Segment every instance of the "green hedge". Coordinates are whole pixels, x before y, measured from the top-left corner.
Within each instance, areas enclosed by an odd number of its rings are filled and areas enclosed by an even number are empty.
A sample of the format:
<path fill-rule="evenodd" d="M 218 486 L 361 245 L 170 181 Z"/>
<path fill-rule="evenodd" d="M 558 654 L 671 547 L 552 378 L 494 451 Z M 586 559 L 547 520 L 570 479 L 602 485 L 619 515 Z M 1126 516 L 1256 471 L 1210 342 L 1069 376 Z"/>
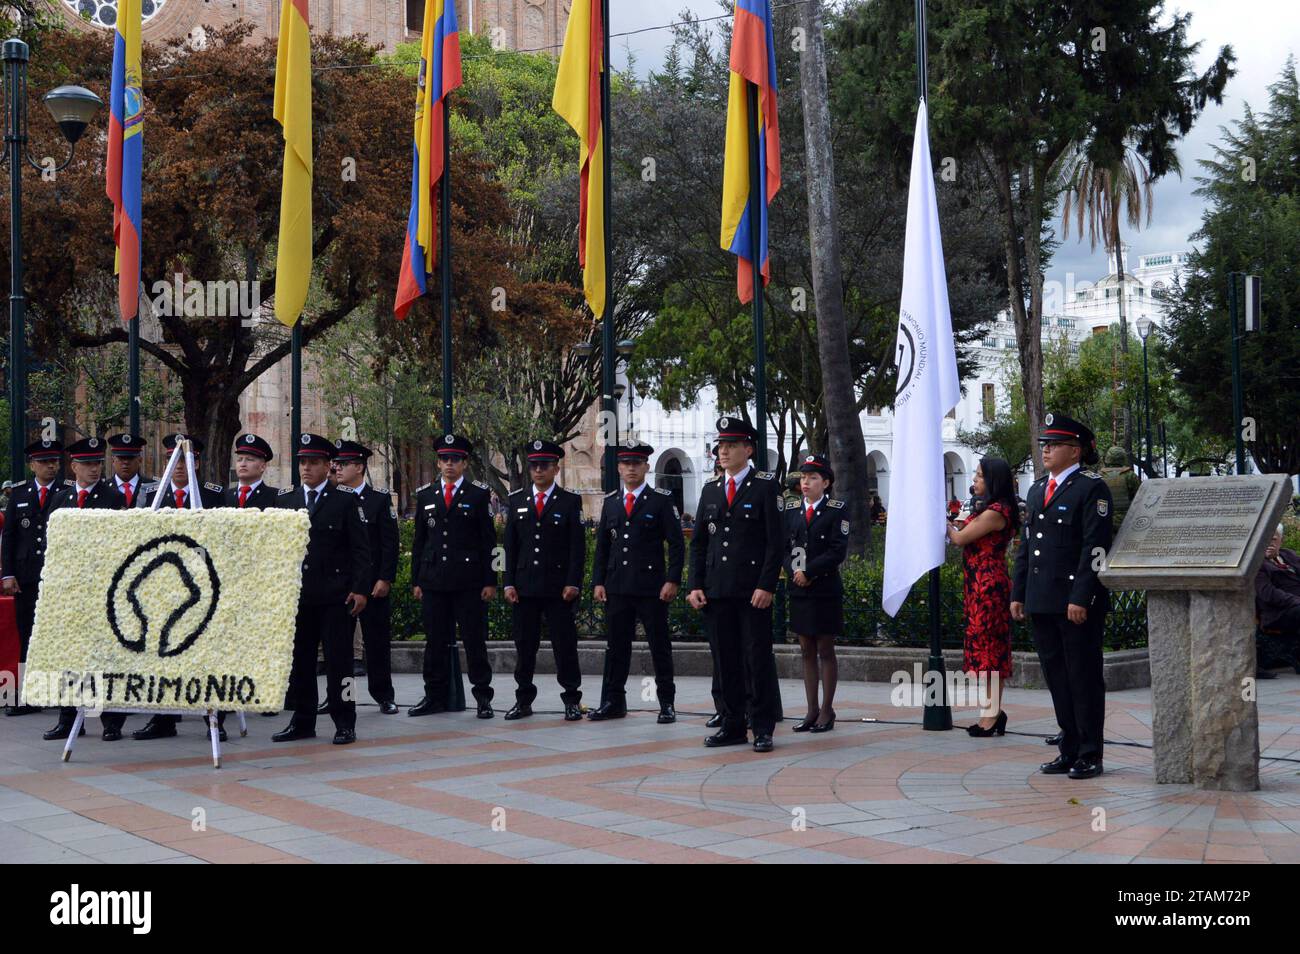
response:
<path fill-rule="evenodd" d="M 927 580 L 919 580 L 895 619 L 885 614 L 880 606 L 884 567 L 878 544 L 876 554 L 848 559 L 841 569 L 845 592 L 845 633 L 840 642 L 846 645 L 917 647 L 928 645 L 929 616 Z M 396 584 L 393 593 L 393 632 L 397 639 L 423 639 L 419 602 L 412 597 L 410 556 L 414 523 L 405 519 L 400 526 L 401 546 Z M 1146 645 L 1145 593 L 1138 591 L 1112 593 L 1112 611 L 1107 618 L 1105 641 L 1106 649 L 1140 648 Z M 947 563 L 941 568 L 941 621 L 944 647 L 960 648 L 965 630 L 960 553 L 949 547 Z M 603 609 L 593 598 L 590 585 L 595 533 L 589 531 L 585 582 L 577 611 L 579 635 L 598 639 L 604 634 Z M 686 605 L 683 593 L 669 608 L 669 621 L 672 638 L 685 641 L 704 640 L 702 615 Z M 500 594 L 489 607 L 489 635 L 491 639 L 511 639 L 511 609 Z M 777 589 L 773 625 L 779 641 L 785 641 L 787 616 L 784 580 Z M 1013 649 L 1032 650 L 1033 644 L 1027 623 L 1013 623 Z"/>

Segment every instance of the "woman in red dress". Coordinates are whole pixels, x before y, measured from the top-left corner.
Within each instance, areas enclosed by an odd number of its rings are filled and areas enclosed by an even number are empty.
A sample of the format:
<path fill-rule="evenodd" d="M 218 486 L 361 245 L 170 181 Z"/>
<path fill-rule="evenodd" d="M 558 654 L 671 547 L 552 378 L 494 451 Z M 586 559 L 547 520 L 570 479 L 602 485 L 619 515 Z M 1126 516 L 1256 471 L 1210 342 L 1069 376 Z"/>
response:
<path fill-rule="evenodd" d="M 967 620 L 963 671 L 980 675 L 993 690 L 993 705 L 968 732 L 972 736 L 1004 735 L 1008 717 L 1001 706 L 1002 688 L 1012 673 L 1010 601 L 1011 587 L 1006 557 L 1006 548 L 1018 531 L 1019 515 L 1011 470 L 1006 461 L 999 458 L 984 457 L 976 470 L 971 484 L 976 506 L 974 516 L 960 529 L 950 523 L 947 531 L 950 542 L 963 548 L 964 590 L 964 611 Z"/>

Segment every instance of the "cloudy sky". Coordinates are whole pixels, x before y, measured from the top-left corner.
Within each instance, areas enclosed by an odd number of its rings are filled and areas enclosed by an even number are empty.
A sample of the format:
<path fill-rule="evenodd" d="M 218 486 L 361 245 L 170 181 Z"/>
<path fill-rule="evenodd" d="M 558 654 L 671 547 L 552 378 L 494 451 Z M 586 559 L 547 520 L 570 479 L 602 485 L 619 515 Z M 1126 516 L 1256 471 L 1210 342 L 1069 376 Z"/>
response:
<path fill-rule="evenodd" d="M 1300 5 L 1294 0 L 1183 0 L 1166 3 L 1166 10 L 1191 12 L 1190 39 L 1202 42 L 1196 63 L 1198 72 L 1207 68 L 1222 45 L 1231 44 L 1237 58 L 1237 74 L 1228 84 L 1222 106 L 1210 106 L 1178 148 L 1184 177 L 1169 176 L 1155 185 L 1152 224 L 1129 237 L 1130 256 L 1189 249 L 1189 235 L 1199 227 L 1204 202 L 1193 194 L 1199 169 L 1196 159 L 1211 157 L 1211 146 L 1219 139 L 1219 128 L 1242 116 L 1245 103 L 1258 112 L 1267 105 L 1267 86 L 1275 81 L 1288 55 L 1300 52 Z M 629 50 L 635 58 L 639 72 L 659 67 L 672 38 L 667 29 L 652 29 L 679 19 L 678 13 L 685 8 L 700 18 L 716 16 L 723 12 L 715 0 L 611 0 L 611 56 L 617 69 L 625 69 Z M 1102 251 L 1091 252 L 1087 241 L 1077 242 L 1072 229 L 1071 239 L 1060 247 L 1046 278 L 1064 283 L 1071 272 L 1075 281 L 1095 281 L 1107 272 Z"/>

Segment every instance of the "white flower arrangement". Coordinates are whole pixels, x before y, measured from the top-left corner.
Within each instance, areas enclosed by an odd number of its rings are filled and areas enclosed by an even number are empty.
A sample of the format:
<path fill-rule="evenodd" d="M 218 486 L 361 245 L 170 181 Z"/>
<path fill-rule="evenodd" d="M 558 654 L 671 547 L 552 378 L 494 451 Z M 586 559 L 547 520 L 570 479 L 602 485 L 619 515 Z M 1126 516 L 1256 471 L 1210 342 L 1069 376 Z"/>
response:
<path fill-rule="evenodd" d="M 90 709 L 192 710 L 225 709 L 272 711 L 282 708 L 289 678 L 302 571 L 310 524 L 306 510 L 253 510 L 232 508 L 207 510 L 57 510 L 48 521 L 46 557 L 24 681 L 24 700 L 35 705 L 84 705 Z"/>

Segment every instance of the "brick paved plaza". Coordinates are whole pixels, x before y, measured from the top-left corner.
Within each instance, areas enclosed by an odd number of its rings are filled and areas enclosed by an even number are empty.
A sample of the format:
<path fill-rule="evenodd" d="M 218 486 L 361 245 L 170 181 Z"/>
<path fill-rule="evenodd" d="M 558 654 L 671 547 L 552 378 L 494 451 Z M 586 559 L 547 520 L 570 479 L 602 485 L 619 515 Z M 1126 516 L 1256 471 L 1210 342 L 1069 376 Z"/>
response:
<path fill-rule="evenodd" d="M 712 751 L 702 746 L 709 683 L 697 677 L 680 680 L 678 724 L 659 727 L 650 711 L 611 723 L 563 723 L 553 677 L 539 677 L 538 715 L 518 723 L 501 720 L 513 682 L 496 676 L 498 718 L 480 722 L 471 711 L 416 719 L 360 708 L 357 745 L 334 747 L 324 717 L 316 741 L 273 745 L 268 738 L 287 718 L 250 717 L 247 739 L 232 731 L 222 770 L 213 770 L 199 720 L 187 717 L 176 739 L 104 744 L 94 721 L 68 764 L 59 762 L 59 744 L 39 741 L 53 714 L 0 719 L 0 854 L 7 862 L 551 862 L 914 862 L 1187 863 L 1300 861 L 1300 764 L 1267 758 L 1300 759 L 1300 676 L 1260 682 L 1261 792 L 1217 793 L 1154 783 L 1149 748 L 1110 744 L 1103 777 L 1083 782 L 1035 772 L 1051 752 L 1038 737 L 1055 729 L 1046 691 L 1008 689 L 1006 705 L 1014 735 L 990 739 L 856 719 L 918 720 L 920 711 L 890 706 L 888 684 L 842 683 L 835 732 L 814 737 L 778 727 L 775 753 L 761 756 L 741 747 Z M 1107 740 L 1150 744 L 1150 691 L 1129 689 L 1108 695 Z M 802 715 L 802 686 L 786 679 L 783 690 L 786 715 Z M 402 707 L 419 697 L 419 676 L 395 676 Z M 1105 810 L 1105 831 L 1093 830 L 1097 807 Z M 203 809 L 207 830 L 194 831 L 196 809 Z M 974 712 L 958 709 L 953 718 L 964 727 Z M 806 829 L 795 830 L 800 808 L 806 813 Z"/>

